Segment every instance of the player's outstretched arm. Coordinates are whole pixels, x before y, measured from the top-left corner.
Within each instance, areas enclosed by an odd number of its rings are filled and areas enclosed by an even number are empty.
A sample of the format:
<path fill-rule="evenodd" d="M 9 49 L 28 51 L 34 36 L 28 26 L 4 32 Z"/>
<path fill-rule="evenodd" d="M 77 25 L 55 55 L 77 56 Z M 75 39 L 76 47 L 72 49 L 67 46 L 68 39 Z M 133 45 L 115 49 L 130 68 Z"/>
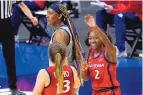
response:
<path fill-rule="evenodd" d="M 109 61 L 114 61 L 112 62 L 116 61 L 116 50 L 115 46 L 111 43 L 106 34 L 96 25 L 94 17 L 91 15 L 89 14 L 85 16 L 84 20 L 88 26 L 92 28 L 94 31 L 95 29 L 95 32 L 96 34 L 104 45 L 105 46 L 105 50 L 108 56 L 112 58 L 108 58 L 112 60 Z"/>

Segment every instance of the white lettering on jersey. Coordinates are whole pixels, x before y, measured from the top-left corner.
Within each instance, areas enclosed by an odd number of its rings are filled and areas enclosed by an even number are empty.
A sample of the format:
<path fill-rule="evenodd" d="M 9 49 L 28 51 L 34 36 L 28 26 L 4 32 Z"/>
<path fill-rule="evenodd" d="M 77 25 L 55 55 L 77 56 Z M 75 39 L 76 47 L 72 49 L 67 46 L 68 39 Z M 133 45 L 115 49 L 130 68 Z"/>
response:
<path fill-rule="evenodd" d="M 92 68 L 100 68 L 104 67 L 104 64 L 89 64 L 89 67 Z"/>
<path fill-rule="evenodd" d="M 63 71 L 64 77 L 69 77 L 70 76 L 68 71 L 64 71 L 64 73 Z M 54 71 L 54 76 L 56 79 L 56 75 Z"/>

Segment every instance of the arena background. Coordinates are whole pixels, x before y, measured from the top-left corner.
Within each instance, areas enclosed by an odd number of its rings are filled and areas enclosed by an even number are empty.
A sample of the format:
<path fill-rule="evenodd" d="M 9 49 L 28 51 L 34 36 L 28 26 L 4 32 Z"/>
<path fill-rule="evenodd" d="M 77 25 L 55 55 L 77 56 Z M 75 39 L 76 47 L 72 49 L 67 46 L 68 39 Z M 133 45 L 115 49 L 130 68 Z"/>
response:
<path fill-rule="evenodd" d="M 37 74 L 40 69 L 48 66 L 47 46 L 47 43 L 43 43 L 43 45 L 39 46 L 38 46 L 34 44 L 16 43 L 16 60 L 17 74 L 19 78 L 18 81 L 18 86 L 20 90 L 25 91 L 32 91 L 32 90 L 34 86 Z M 141 58 L 137 57 L 133 58 L 122 58 L 118 59 L 117 66 L 117 78 L 119 81 L 121 85 L 121 87 L 122 95 L 141 95 L 142 91 L 142 62 Z M 99 8 L 95 7 L 90 5 L 90 2 L 86 1 L 82 1 L 81 3 L 80 1 L 81 7 L 81 12 L 79 16 L 79 18 L 73 19 L 73 22 L 78 32 L 81 43 L 84 51 L 85 51 L 89 48 L 84 44 L 84 41 L 86 37 L 87 32 L 89 28 L 84 22 L 84 17 L 86 14 L 90 14 L 95 15 L 95 14 Z M 3 89 L 8 87 L 7 84 L 7 78 L 5 65 L 2 52 L 0 48 L 0 89 Z M 24 41 L 28 39 L 29 35 L 29 33 L 28 31 L 22 23 L 19 30 L 19 39 L 20 41 Z M 87 82 L 85 82 L 84 86 L 80 88 L 80 95 L 91 95 L 91 91 L 90 80 Z M 114 28 L 108 27 L 108 33 L 112 36 L 113 40 L 113 44 L 115 42 L 114 33 Z M 131 49 L 127 43 L 127 52 L 130 53 Z M 0 95 L 6 95 L 4 94 L 0 92 Z"/>

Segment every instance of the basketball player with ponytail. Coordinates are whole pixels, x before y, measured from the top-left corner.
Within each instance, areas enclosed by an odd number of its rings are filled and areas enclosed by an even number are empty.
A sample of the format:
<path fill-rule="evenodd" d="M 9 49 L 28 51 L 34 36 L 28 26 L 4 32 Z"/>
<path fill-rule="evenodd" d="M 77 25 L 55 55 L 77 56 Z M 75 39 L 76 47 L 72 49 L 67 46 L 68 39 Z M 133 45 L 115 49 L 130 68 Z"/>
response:
<path fill-rule="evenodd" d="M 74 88 L 79 88 L 80 84 L 80 82 L 77 75 L 75 68 L 74 68 L 71 66 L 67 65 L 66 60 L 65 62 L 66 56 L 66 47 L 60 43 L 56 42 L 55 42 L 51 44 L 50 43 L 49 50 L 49 56 L 51 63 L 52 61 L 52 66 L 49 67 L 45 69 L 41 69 L 38 74 L 36 82 L 32 95 L 74 95 Z"/>

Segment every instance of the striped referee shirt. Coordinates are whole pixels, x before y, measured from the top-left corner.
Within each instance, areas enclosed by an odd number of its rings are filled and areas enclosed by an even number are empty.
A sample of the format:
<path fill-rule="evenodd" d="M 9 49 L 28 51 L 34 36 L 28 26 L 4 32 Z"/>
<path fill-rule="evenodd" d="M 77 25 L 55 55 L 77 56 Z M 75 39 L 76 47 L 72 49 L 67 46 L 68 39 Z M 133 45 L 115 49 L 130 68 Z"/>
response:
<path fill-rule="evenodd" d="M 12 16 L 12 6 L 15 2 L 17 4 L 21 2 L 20 0 L 0 0 L 0 19 L 5 19 Z"/>

